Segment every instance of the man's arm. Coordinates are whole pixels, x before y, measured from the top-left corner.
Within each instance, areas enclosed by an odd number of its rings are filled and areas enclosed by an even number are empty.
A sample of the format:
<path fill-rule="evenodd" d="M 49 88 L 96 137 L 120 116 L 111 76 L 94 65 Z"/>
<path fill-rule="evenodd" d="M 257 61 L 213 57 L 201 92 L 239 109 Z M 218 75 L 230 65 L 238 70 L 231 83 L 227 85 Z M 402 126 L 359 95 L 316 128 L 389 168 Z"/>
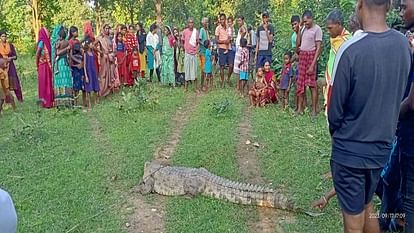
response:
<path fill-rule="evenodd" d="M 400 119 L 404 119 L 411 111 L 411 114 L 414 110 L 414 82 L 411 82 L 411 85 L 409 94 L 407 98 L 401 103 L 400 114 Z"/>
<path fill-rule="evenodd" d="M 268 24 L 266 28 L 265 29 L 265 30 L 267 34 L 267 37 L 270 44 L 273 40 L 274 33 L 273 26 Z"/>
<path fill-rule="evenodd" d="M 296 45 L 296 52 L 298 55 L 300 50 L 302 39 L 302 28 L 300 28 L 297 34 Z"/>
<path fill-rule="evenodd" d="M 258 54 L 259 49 L 260 39 L 260 34 L 259 29 L 258 27 L 256 34 L 256 45 L 255 58 L 254 60 L 256 63 Z"/>
<path fill-rule="evenodd" d="M 345 53 L 339 58 L 339 62 L 336 67 L 334 67 L 333 79 L 334 79 L 332 94 L 329 107 L 328 108 L 328 114 L 329 130 L 332 136 L 335 131 L 341 128 L 344 118 L 344 107 L 347 102 L 350 95 L 351 79 L 351 64 L 350 59 Z"/>
<path fill-rule="evenodd" d="M 316 41 L 316 53 L 314 58 L 312 62 L 312 66 L 310 67 L 315 67 L 320 56 L 322 49 L 322 42 L 320 41 Z"/>

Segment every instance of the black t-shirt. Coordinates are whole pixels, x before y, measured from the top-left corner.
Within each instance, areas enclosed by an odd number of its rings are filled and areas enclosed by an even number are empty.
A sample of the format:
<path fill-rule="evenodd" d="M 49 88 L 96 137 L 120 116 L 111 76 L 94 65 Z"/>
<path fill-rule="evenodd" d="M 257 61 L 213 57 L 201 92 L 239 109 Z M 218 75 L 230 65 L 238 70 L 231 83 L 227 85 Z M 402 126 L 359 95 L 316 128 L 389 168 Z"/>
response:
<path fill-rule="evenodd" d="M 336 162 L 345 166 L 356 168 L 382 168 L 385 164 L 390 153 L 399 115 L 400 106 L 409 75 L 412 55 L 406 39 L 402 34 L 394 30 L 389 30 L 382 33 L 376 33 L 366 32 L 345 42 L 337 53 L 333 73 L 333 86 L 331 100 L 328 113 L 329 127 L 333 138 L 332 143 L 332 159 Z"/>
<path fill-rule="evenodd" d="M 257 38 L 257 42 L 256 42 L 259 46 L 259 48 L 258 55 L 267 56 L 273 55 L 272 54 L 273 41 L 269 41 L 267 35 L 267 34 L 262 24 L 257 30 L 256 36 Z M 272 25 L 270 23 L 268 26 L 268 32 L 273 35 L 274 35 L 274 29 Z"/>

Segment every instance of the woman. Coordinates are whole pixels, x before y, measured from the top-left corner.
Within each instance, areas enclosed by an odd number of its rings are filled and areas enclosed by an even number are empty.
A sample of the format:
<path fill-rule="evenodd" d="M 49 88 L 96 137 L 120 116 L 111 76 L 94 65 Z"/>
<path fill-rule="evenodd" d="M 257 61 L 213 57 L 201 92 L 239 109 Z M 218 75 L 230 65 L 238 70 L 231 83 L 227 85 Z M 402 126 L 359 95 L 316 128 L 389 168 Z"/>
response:
<path fill-rule="evenodd" d="M 14 62 L 17 58 L 17 54 L 15 48 L 13 44 L 8 42 L 7 39 L 7 33 L 5 32 L 0 32 L 0 38 L 1 36 L 0 45 L 0 56 L 8 61 L 8 74 L 9 86 L 10 90 L 14 91 L 15 94 L 18 101 L 21 102 L 23 101 L 23 97 L 22 92 L 20 81 L 18 76 Z M 6 103 L 10 103 L 14 102 L 14 98 L 11 94 L 10 97 L 6 99 Z"/>
<path fill-rule="evenodd" d="M 69 106 L 73 104 L 73 98 L 72 94 L 73 86 L 73 81 L 69 64 L 69 59 L 70 45 L 66 38 L 66 32 L 65 28 L 61 25 L 57 25 L 54 30 L 52 34 L 52 65 L 55 95 L 55 105 L 58 106 L 62 105 L 65 106 Z"/>
<path fill-rule="evenodd" d="M 116 51 L 116 63 L 115 63 L 117 66 L 118 76 L 120 80 L 121 85 L 129 85 L 127 78 L 129 77 L 128 72 L 129 74 L 128 67 L 128 60 L 126 54 L 126 49 L 121 32 L 117 32 L 114 42 L 115 42 L 115 46 L 114 51 Z"/>
<path fill-rule="evenodd" d="M 152 82 L 152 80 L 154 69 L 156 69 L 157 76 L 159 81 L 161 81 L 160 78 L 160 74 L 159 65 L 161 64 L 159 52 L 159 38 L 157 34 L 157 26 L 155 23 L 151 25 L 150 30 L 150 31 L 147 36 L 146 41 L 148 60 L 148 67 L 150 70 L 150 82 Z"/>
<path fill-rule="evenodd" d="M 266 61 L 264 65 L 264 73 L 265 81 L 267 85 L 267 94 L 265 98 L 266 98 L 266 103 L 276 103 L 277 101 L 277 97 L 276 92 L 277 94 L 277 89 L 276 85 L 274 81 L 275 80 L 275 76 L 273 72 L 270 67 L 270 62 Z"/>
<path fill-rule="evenodd" d="M 166 25 L 165 30 L 165 35 L 163 39 L 163 43 L 162 68 L 161 83 L 165 85 L 167 84 L 175 86 L 174 64 L 173 53 L 174 55 L 175 40 L 170 27 Z"/>
<path fill-rule="evenodd" d="M 237 77 L 241 76 L 240 75 L 240 70 L 239 66 L 240 62 L 242 49 L 240 45 L 240 40 L 245 37 L 247 33 L 247 29 L 244 22 L 244 18 L 243 16 L 239 16 L 238 19 L 238 24 L 239 28 L 236 40 L 236 51 L 234 65 L 234 73 L 235 73 Z M 238 79 L 237 84 L 237 90 L 240 90 L 240 78 L 238 78 Z"/>
<path fill-rule="evenodd" d="M 140 66 L 141 78 L 143 79 L 145 78 L 146 66 L 147 63 L 146 58 L 147 54 L 146 53 L 146 40 L 147 34 L 145 31 L 141 22 L 140 21 L 137 25 L 137 38 L 139 50 L 140 62 L 141 65 Z"/>
<path fill-rule="evenodd" d="M 97 39 L 97 43 L 99 44 L 100 60 L 99 76 L 100 82 L 100 96 L 103 97 L 109 95 L 114 88 L 117 88 L 117 82 L 115 72 L 116 67 L 115 64 L 115 55 L 113 49 L 112 42 L 109 37 L 111 28 L 108 24 L 104 24 L 101 34 Z"/>
<path fill-rule="evenodd" d="M 36 63 L 38 75 L 38 93 L 39 101 L 42 105 L 43 108 L 49 108 L 53 107 L 54 100 L 53 81 L 51 61 L 51 44 L 47 30 L 45 28 L 41 28 L 39 32 L 37 45 L 36 56 Z"/>

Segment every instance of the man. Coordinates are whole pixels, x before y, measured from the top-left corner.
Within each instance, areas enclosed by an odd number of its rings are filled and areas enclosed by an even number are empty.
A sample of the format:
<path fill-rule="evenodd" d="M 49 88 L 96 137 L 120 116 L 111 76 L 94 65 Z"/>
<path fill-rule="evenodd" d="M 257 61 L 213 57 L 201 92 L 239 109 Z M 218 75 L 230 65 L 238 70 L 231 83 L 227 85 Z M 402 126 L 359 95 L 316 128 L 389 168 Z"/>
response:
<path fill-rule="evenodd" d="M 238 28 L 239 28 L 236 39 L 235 43 L 236 45 L 236 53 L 234 61 L 234 72 L 237 78 L 237 89 L 239 92 L 240 88 L 240 66 L 239 68 L 240 62 L 242 49 L 240 47 L 240 43 L 241 39 L 246 37 L 247 33 L 247 29 L 245 25 L 244 16 L 238 16 L 237 20 Z"/>
<path fill-rule="evenodd" d="M 227 83 L 230 87 L 231 83 L 231 81 L 230 80 L 234 70 L 234 63 L 236 54 L 236 50 L 235 39 L 234 41 L 235 35 L 234 20 L 232 16 L 229 16 L 227 19 L 227 32 L 230 39 L 229 49 L 228 64 L 228 76 Z"/>
<path fill-rule="evenodd" d="M 204 46 L 204 42 L 207 40 L 209 40 L 208 25 L 208 18 L 204 17 L 201 22 L 202 24 L 202 28 L 200 29 L 199 36 L 200 43 L 199 56 L 200 67 L 202 72 L 201 73 L 201 87 L 203 87 L 204 83 L 204 73 L 205 57 L 206 49 Z"/>
<path fill-rule="evenodd" d="M 194 22 L 193 18 L 189 18 L 187 22 L 187 28 L 183 31 L 181 40 L 183 41 L 185 54 L 184 60 L 185 84 L 185 90 L 188 91 L 188 82 L 194 81 L 195 85 L 195 89 L 198 93 L 196 76 L 197 74 L 197 55 L 199 47 L 199 34 L 194 27 Z"/>
<path fill-rule="evenodd" d="M 339 49 L 345 41 L 349 40 L 351 37 L 350 33 L 344 28 L 344 21 L 343 16 L 341 11 L 337 10 L 332 10 L 329 14 L 326 20 L 327 28 L 330 35 L 330 43 L 331 47 L 325 75 L 326 84 L 323 86 L 324 102 L 325 114 L 327 114 L 327 106 L 329 105 L 329 101 L 331 93 L 332 84 L 332 75 L 335 58 L 337 53 Z"/>
<path fill-rule="evenodd" d="M 9 194 L 5 191 L 1 189 L 0 190 L 0 232 L 5 233 L 15 233 L 17 229 L 17 217 L 14 205 L 12 200 Z"/>
<path fill-rule="evenodd" d="M 221 77 L 221 85 L 224 89 L 224 69 L 226 65 L 230 65 L 230 56 L 229 52 L 231 39 L 228 34 L 227 30 L 226 19 L 226 15 L 222 13 L 219 17 L 219 24 L 216 28 L 215 33 L 216 40 L 218 45 L 219 51 L 218 50 L 219 56 L 220 73 Z M 230 80 L 230 71 L 229 73 L 228 80 Z"/>
<path fill-rule="evenodd" d="M 378 219 L 373 217 L 375 213 L 371 202 L 383 168 L 386 163 L 392 148 L 392 143 L 398 119 L 400 103 L 402 99 L 410 70 L 411 52 L 406 39 L 401 33 L 389 29 L 386 23 L 386 15 L 390 5 L 390 0 L 358 0 L 356 9 L 359 21 L 363 26 L 364 32 L 359 36 L 353 38 L 344 43 L 337 53 L 332 75 L 333 85 L 332 94 L 328 111 L 329 128 L 332 136 L 332 151 L 331 168 L 334 185 L 342 211 L 345 232 L 359 233 L 366 232 L 380 232 Z"/>
<path fill-rule="evenodd" d="M 322 36 L 322 31 L 320 27 L 313 22 L 313 17 L 312 12 L 307 10 L 303 14 L 302 19 L 303 17 L 304 28 L 299 31 L 297 42 L 297 51 L 299 54 L 299 71 L 297 85 L 298 107 L 298 113 L 303 115 L 304 107 L 304 97 L 306 94 L 306 87 L 309 87 L 311 89 L 312 99 L 312 117 L 316 117 L 317 113 L 317 103 L 318 99 L 317 84 L 317 66 L 319 57 L 321 53 Z"/>
<path fill-rule="evenodd" d="M 273 26 L 269 23 L 269 15 L 266 11 L 262 15 L 262 25 L 258 27 L 256 35 L 257 40 L 255 61 L 256 63 L 256 68 L 258 68 L 263 67 L 266 61 L 272 63 L 272 52 L 273 42 L 274 30 Z"/>
<path fill-rule="evenodd" d="M 291 18 L 291 24 L 293 32 L 291 38 L 291 43 L 292 49 L 296 50 L 297 42 L 297 37 L 300 27 L 300 17 L 297 15 L 293 15 Z"/>
<path fill-rule="evenodd" d="M 402 170 L 401 168 L 402 183 L 401 190 L 403 198 L 403 205 L 405 216 L 405 232 L 414 232 L 414 64 L 413 62 L 409 78 L 409 84 L 406 89 L 405 98 L 401 105 L 399 126 L 397 135 L 400 143 L 401 164 Z M 401 9 L 400 15 L 402 18 L 407 29 L 412 32 L 414 31 L 414 0 L 401 0 L 400 10 Z"/>

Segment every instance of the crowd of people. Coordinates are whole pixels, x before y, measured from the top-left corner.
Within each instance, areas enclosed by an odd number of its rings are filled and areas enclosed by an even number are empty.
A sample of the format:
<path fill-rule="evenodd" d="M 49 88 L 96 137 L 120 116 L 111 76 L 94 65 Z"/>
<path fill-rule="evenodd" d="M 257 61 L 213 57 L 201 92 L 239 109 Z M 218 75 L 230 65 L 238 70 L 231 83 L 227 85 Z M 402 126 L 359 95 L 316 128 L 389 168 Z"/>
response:
<path fill-rule="evenodd" d="M 232 18 L 220 13 L 213 37 L 210 35 L 208 18 L 202 18 L 200 31 L 195 28 L 193 19 L 189 18 L 185 30 L 164 26 L 162 31 L 160 25 L 153 23 L 147 33 L 140 22 L 135 26 L 118 25 L 113 31 L 109 24 L 104 24 L 99 36 L 95 37 L 91 22 L 86 22 L 83 29 L 83 39 L 78 40 L 78 28 L 71 26 L 68 32 L 61 24 L 55 27 L 51 36 L 45 28 L 40 29 L 37 46 L 36 61 L 38 76 L 40 104 L 45 108 L 72 104 L 82 95 L 82 105 L 89 109 L 102 98 L 124 87 L 132 87 L 140 78 L 152 82 L 155 70 L 158 81 L 165 85 L 175 86 L 183 83 L 186 91 L 191 83 L 197 91 L 208 91 L 214 87 L 214 66 L 220 70 L 220 87 L 230 86 L 232 77 L 237 77 L 237 89 L 243 97 L 248 94 L 251 106 L 263 106 L 267 104 L 280 102 L 283 107 L 287 107 L 290 88 L 294 86 L 296 90 L 296 111 L 302 114 L 307 103 L 306 88 L 311 90 L 312 116 L 318 114 L 318 86 L 323 88 L 325 110 L 332 139 L 331 175 L 334 188 L 313 203 L 315 207 L 323 209 L 336 194 L 343 213 L 344 232 L 373 232 L 403 230 L 410 233 L 414 232 L 414 69 L 413 57 L 414 0 L 401 0 L 401 15 L 407 30 L 406 36 L 387 26 L 386 16 L 391 4 L 390 0 L 358 0 L 355 13 L 349 19 L 350 32 L 345 29 L 343 15 L 339 10 L 333 10 L 326 18 L 326 28 L 330 36 L 330 52 L 324 79 L 319 86 L 317 78 L 317 65 L 322 49 L 322 29 L 313 20 L 312 11 L 306 11 L 300 16 L 294 15 L 291 19 L 292 33 L 291 48 L 286 48 L 283 59 L 283 66 L 278 76 L 272 69 L 272 50 L 275 39 L 274 31 L 267 12 L 262 13 L 262 22 L 256 31 L 246 25 L 243 16 L 237 17 L 237 32 Z M 5 101 L 15 108 L 13 92 L 19 101 L 24 100 L 14 63 L 17 57 L 14 46 L 7 41 L 7 34 L 1 31 L 0 54 L 1 107 Z M 375 193 L 382 199 L 380 214 L 376 214 L 371 202 Z M 224 74 L 227 68 L 227 80 Z M 200 74 L 200 86 L 197 81 Z M 253 85 L 247 85 L 250 79 Z"/>

